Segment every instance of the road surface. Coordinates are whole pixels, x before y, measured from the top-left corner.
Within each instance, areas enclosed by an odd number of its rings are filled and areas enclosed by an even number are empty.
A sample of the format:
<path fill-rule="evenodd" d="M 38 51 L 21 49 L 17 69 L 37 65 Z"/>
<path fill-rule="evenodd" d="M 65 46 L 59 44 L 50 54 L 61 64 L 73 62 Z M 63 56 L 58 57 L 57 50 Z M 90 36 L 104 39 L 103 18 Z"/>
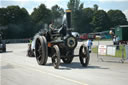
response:
<path fill-rule="evenodd" d="M 97 57 L 96 54 L 91 53 L 90 55 L 91 57 L 90 63 L 88 67 L 89 68 L 86 68 L 82 67 L 79 61 L 79 58 L 77 57 L 76 56 L 71 64 L 63 64 L 62 60 L 61 63 L 61 64 L 59 69 L 54 69 L 54 68 L 51 62 L 51 60 L 49 57 L 47 64 L 44 66 L 42 66 L 38 65 L 36 59 L 33 57 L 27 57 L 26 54 L 28 53 L 26 53 L 28 45 L 26 44 L 7 44 L 7 52 L 5 53 L 0 53 L 0 81 L 1 85 L 128 85 L 127 83 L 128 77 L 128 63 L 125 63 L 123 64 L 119 62 L 120 59 L 118 58 L 106 57 L 103 58 L 107 61 L 101 62 L 102 61 L 97 61 Z M 79 52 L 77 48 L 75 52 Z"/>

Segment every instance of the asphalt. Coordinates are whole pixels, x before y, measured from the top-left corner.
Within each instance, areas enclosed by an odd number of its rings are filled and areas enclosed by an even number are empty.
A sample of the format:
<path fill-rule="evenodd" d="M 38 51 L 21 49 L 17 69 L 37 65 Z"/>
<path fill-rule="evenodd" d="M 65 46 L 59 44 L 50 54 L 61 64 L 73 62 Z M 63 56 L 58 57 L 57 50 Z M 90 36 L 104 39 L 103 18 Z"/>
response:
<path fill-rule="evenodd" d="M 0 56 L 0 81 L 1 85 L 127 85 L 128 75 L 128 63 L 126 60 L 124 64 L 120 62 L 121 59 L 108 56 L 99 56 L 99 58 L 96 57 L 98 56 L 94 53 L 91 53 L 90 56 L 90 62 L 88 67 L 86 68 L 82 67 L 81 65 L 78 57 L 75 57 L 72 63 L 70 64 L 64 64 L 61 60 L 61 64 L 59 69 L 54 69 L 50 58 L 48 60 L 47 64 L 44 66 L 42 66 L 38 65 L 36 60 L 35 57 L 27 57 L 26 54 L 28 53 L 26 53 L 28 45 L 23 43 L 18 43 L 20 44 L 7 44 L 7 52 L 5 53 L 1 53 Z M 82 42 L 78 44 L 78 46 L 75 51 L 76 55 L 78 53 L 79 47 L 83 42 Z M 103 61 L 100 59 L 101 57 L 103 60 Z M 94 44 L 96 45 L 95 41 Z M 104 43 L 106 42 L 101 42 Z"/>

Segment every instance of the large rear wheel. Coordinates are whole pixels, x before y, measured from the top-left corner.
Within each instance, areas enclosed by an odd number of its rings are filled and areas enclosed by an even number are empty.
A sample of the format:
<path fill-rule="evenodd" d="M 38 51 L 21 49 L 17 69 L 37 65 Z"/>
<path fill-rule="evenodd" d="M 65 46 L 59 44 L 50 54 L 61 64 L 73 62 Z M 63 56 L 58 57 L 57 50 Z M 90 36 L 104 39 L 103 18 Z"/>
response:
<path fill-rule="evenodd" d="M 36 59 L 39 65 L 45 65 L 47 61 L 48 55 L 48 50 L 46 38 L 43 36 L 38 36 L 36 40 L 35 49 Z"/>
<path fill-rule="evenodd" d="M 58 46 L 56 45 L 53 46 L 53 52 L 52 50 L 53 53 L 52 58 L 52 62 L 54 66 L 54 68 L 58 69 L 60 64 L 60 51 Z"/>
<path fill-rule="evenodd" d="M 82 65 L 82 66 L 87 67 L 88 66 L 90 57 L 88 48 L 84 45 L 83 44 L 80 48 L 79 53 L 79 58 Z"/>

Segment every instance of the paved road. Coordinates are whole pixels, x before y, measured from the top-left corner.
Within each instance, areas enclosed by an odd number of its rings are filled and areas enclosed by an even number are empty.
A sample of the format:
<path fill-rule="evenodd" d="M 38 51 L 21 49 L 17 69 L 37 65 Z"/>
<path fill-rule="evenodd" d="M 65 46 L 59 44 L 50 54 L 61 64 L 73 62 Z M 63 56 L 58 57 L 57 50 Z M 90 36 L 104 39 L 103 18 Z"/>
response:
<path fill-rule="evenodd" d="M 97 61 L 97 59 L 96 54 L 91 53 L 91 59 L 88 68 L 84 68 L 80 65 L 78 57 L 75 57 L 72 63 L 73 64 L 65 64 L 61 63 L 60 69 L 54 69 L 51 63 L 51 59 L 48 59 L 47 65 L 45 66 L 39 66 L 37 63 L 35 58 L 31 58 L 26 56 L 27 44 L 8 44 L 7 47 L 7 52 L 5 53 L 1 53 L 0 56 L 0 68 L 1 70 L 0 75 L 1 85 L 127 85 L 128 75 L 128 63 L 125 63 L 123 64 L 118 61 L 121 59 L 109 57 L 104 57 L 105 62 Z M 76 53 L 78 50 L 77 48 Z"/>

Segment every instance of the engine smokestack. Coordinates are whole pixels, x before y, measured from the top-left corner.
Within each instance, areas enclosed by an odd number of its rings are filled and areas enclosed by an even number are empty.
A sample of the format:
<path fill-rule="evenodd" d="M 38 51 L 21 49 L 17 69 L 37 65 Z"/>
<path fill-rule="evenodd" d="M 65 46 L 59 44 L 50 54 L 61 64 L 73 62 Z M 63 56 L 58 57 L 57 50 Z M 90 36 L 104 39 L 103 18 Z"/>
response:
<path fill-rule="evenodd" d="M 67 22 L 67 26 L 69 30 L 71 27 L 71 10 L 67 9 L 66 12 L 66 16 L 67 20 L 66 18 Z"/>

